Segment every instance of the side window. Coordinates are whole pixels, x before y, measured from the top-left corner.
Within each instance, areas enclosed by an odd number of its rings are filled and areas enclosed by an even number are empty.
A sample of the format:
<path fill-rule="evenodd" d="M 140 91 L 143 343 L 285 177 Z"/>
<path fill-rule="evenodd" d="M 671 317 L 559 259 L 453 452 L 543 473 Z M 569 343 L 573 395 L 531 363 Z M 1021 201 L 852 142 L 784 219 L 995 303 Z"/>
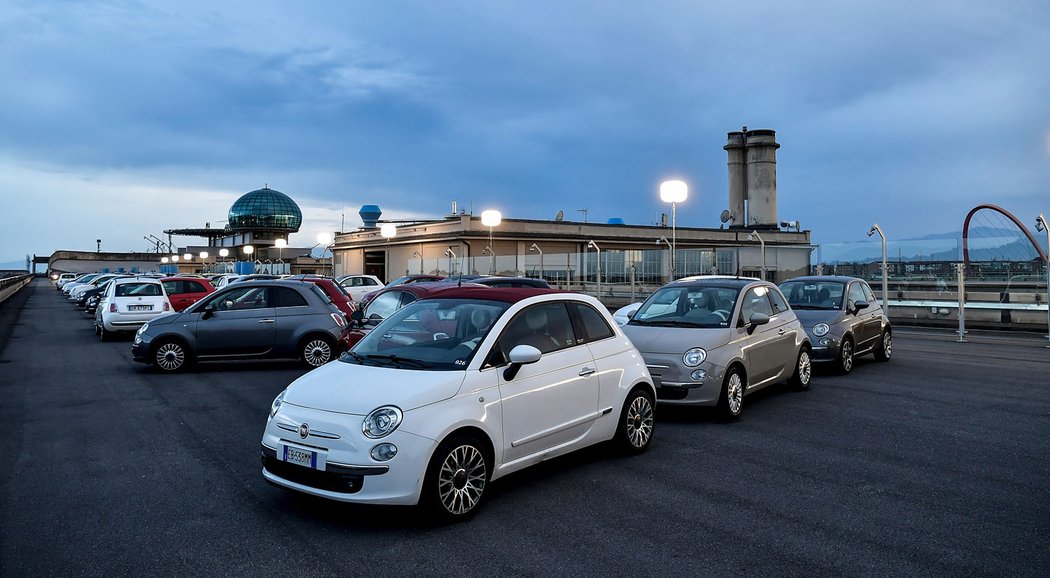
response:
<path fill-rule="evenodd" d="M 866 296 L 859 282 L 855 282 L 849 286 L 848 295 L 849 302 L 854 303 L 867 300 Z"/>
<path fill-rule="evenodd" d="M 373 279 L 369 278 L 363 278 L 362 281 L 362 285 L 367 286 L 378 286 L 377 282 Z"/>
<path fill-rule="evenodd" d="M 763 313 L 771 316 L 774 314 L 769 300 L 767 296 L 769 290 L 765 287 L 756 287 L 749 290 L 744 296 L 741 311 L 741 322 L 745 324 L 749 323 L 750 317 L 755 313 Z"/>
<path fill-rule="evenodd" d="M 219 311 L 234 310 L 242 310 L 266 308 L 271 307 L 268 295 L 268 289 L 265 287 L 243 287 L 225 293 L 219 298 L 212 301 L 215 305 L 215 309 Z"/>
<path fill-rule="evenodd" d="M 769 289 L 768 293 L 775 313 L 780 313 L 789 310 L 789 307 L 781 293 L 776 289 Z"/>
<path fill-rule="evenodd" d="M 286 287 L 273 287 L 270 290 L 273 297 L 274 307 L 290 307 L 307 306 L 308 304 L 305 298 L 293 289 Z"/>
<path fill-rule="evenodd" d="M 563 302 L 549 302 L 531 306 L 518 313 L 504 330 L 499 339 L 499 347 L 505 358 L 515 346 L 523 344 L 530 345 L 539 349 L 541 353 L 548 353 L 576 345 L 576 339 L 566 307 Z"/>
<path fill-rule="evenodd" d="M 401 291 L 391 291 L 380 295 L 372 299 L 369 303 L 364 312 L 364 319 L 384 319 L 399 309 L 399 305 L 402 293 Z"/>
<path fill-rule="evenodd" d="M 877 299 L 869 285 L 865 282 L 861 283 L 866 297 L 869 303 L 874 304 L 877 302 Z"/>
<path fill-rule="evenodd" d="M 185 291 L 189 293 L 205 293 L 206 289 L 202 283 L 191 281 L 187 281 L 186 284 Z"/>
<path fill-rule="evenodd" d="M 179 281 L 166 281 L 162 283 L 165 291 L 168 294 L 175 294 L 180 293 L 178 285 Z"/>
<path fill-rule="evenodd" d="M 578 303 L 574 303 L 569 306 L 574 308 L 582 325 L 583 334 L 577 342 L 594 342 L 612 337 L 616 334 L 600 313 L 588 305 Z"/>
<path fill-rule="evenodd" d="M 410 292 L 402 292 L 401 307 L 402 307 L 416 300 L 416 296 Z"/>

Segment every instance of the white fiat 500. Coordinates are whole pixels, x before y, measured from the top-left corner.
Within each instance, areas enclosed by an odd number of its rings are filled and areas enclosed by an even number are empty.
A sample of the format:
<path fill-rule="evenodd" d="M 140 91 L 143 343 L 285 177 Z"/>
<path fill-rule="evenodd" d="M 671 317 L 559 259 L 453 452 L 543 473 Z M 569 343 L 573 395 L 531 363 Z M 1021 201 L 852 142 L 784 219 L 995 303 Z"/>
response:
<path fill-rule="evenodd" d="M 489 482 L 525 467 L 609 439 L 629 453 L 646 450 L 653 434 L 655 389 L 641 356 L 596 298 L 541 289 L 499 289 L 450 286 L 391 314 L 336 363 L 328 364 L 299 378 L 274 399 L 262 440 L 263 475 L 271 484 L 338 501 L 379 504 L 422 504 L 444 519 L 459 519 L 474 513 Z"/>
<path fill-rule="evenodd" d="M 159 279 L 140 277 L 115 278 L 108 286 L 96 309 L 95 329 L 101 340 L 105 341 L 115 334 L 121 332 L 133 332 L 146 323 L 160 316 L 170 314 L 172 310 L 170 302 Z"/>

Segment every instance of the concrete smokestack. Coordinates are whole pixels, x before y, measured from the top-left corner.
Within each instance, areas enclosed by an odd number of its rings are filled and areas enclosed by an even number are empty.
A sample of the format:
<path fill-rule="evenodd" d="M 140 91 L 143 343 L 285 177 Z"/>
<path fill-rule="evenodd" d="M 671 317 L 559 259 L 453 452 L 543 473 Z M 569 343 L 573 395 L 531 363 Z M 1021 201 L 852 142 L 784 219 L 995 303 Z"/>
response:
<path fill-rule="evenodd" d="M 746 147 L 745 133 L 741 131 L 728 132 L 727 143 L 723 148 L 728 152 L 729 198 L 728 209 L 733 220 L 729 223 L 730 227 L 745 227 L 745 201 L 747 193 L 746 184 L 745 145 Z"/>
<path fill-rule="evenodd" d="M 776 151 L 780 146 L 775 139 L 775 130 L 750 130 L 745 133 L 745 156 L 748 218 L 745 226 L 752 227 L 777 227 L 779 223 L 777 205 L 776 172 Z"/>

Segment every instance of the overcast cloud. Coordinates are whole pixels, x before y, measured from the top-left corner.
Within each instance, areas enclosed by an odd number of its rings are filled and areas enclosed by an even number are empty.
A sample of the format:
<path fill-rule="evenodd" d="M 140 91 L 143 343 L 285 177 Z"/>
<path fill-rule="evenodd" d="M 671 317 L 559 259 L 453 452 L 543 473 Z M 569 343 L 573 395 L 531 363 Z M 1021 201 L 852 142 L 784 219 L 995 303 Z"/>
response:
<path fill-rule="evenodd" d="M 508 218 L 551 218 L 560 208 L 572 220 L 586 207 L 593 222 L 619 216 L 634 224 L 654 223 L 665 210 L 656 193 L 659 182 L 671 176 L 688 180 L 692 194 L 677 212 L 681 226 L 716 226 L 727 201 L 725 133 L 744 126 L 777 130 L 780 217 L 800 220 L 819 243 L 860 240 L 874 221 L 896 238 L 958 230 L 968 209 L 981 202 L 999 203 L 1029 224 L 1039 212 L 1050 213 L 1050 74 L 1050 5 L 1046 2 L 860 2 L 523 2 L 64 2 L 4 2 L 0 12 L 0 205 L 0 263 L 63 249 L 93 249 L 97 237 L 108 250 L 144 250 L 143 236 L 176 227 L 220 226 L 235 198 L 266 183 L 294 198 L 304 210 L 304 227 L 291 244 L 309 246 L 318 231 L 338 229 L 345 208 L 347 230 L 358 226 L 360 204 L 379 203 L 386 219 L 445 215 L 453 199 L 466 209 L 500 208 Z"/>

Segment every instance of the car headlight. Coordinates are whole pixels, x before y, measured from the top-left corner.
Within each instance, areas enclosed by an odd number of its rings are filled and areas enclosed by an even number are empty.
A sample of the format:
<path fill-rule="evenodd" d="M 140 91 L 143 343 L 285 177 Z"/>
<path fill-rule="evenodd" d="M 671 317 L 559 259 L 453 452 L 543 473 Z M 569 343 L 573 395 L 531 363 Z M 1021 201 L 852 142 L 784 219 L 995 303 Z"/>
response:
<path fill-rule="evenodd" d="M 683 354 L 683 363 L 689 367 L 694 367 L 699 365 L 705 361 L 707 356 L 706 351 L 702 348 L 692 348 Z"/>
<path fill-rule="evenodd" d="M 271 419 L 279 410 L 283 402 L 286 393 L 286 389 L 277 395 L 273 401 L 271 405 L 271 410 L 270 415 Z"/>
<path fill-rule="evenodd" d="M 149 326 L 149 322 L 145 323 L 137 330 L 136 335 L 136 336 L 140 335 L 145 332 L 148 328 Z"/>
<path fill-rule="evenodd" d="M 813 326 L 813 331 L 814 335 L 819 336 L 824 336 L 829 332 L 830 328 L 827 323 L 819 323 Z"/>
<path fill-rule="evenodd" d="M 362 431 L 366 437 L 375 439 L 383 437 L 395 431 L 402 421 L 403 414 L 399 408 L 395 406 L 384 406 L 374 410 L 366 416 L 362 425 Z"/>

